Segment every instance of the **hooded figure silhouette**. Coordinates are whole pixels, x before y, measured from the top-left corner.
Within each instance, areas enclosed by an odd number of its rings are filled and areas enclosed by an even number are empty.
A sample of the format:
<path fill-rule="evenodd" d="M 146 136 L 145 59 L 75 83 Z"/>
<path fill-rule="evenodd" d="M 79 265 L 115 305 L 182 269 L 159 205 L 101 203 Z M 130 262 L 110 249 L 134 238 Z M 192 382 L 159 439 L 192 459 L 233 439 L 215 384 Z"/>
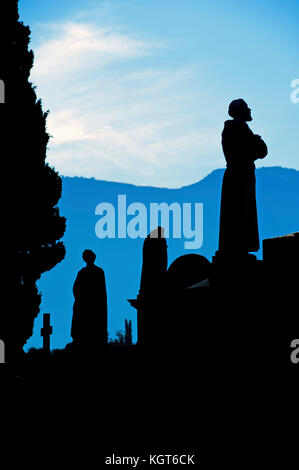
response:
<path fill-rule="evenodd" d="M 222 145 L 227 165 L 222 185 L 219 242 L 219 253 L 233 255 L 245 255 L 259 250 L 259 241 L 255 185 L 255 160 L 263 158 L 267 155 L 267 146 L 259 135 L 255 135 L 250 129 L 246 121 L 252 121 L 251 110 L 243 99 L 238 99 L 231 102 L 228 112 L 233 119 L 225 122 L 224 129 L 222 133 Z"/>
<path fill-rule="evenodd" d="M 82 255 L 83 259 L 86 263 L 86 267 L 82 268 L 78 274 L 73 287 L 73 291 L 75 299 L 73 310 L 73 318 L 72 322 L 71 335 L 75 343 L 82 345 L 87 348 L 95 348 L 107 343 L 107 297 L 104 270 L 94 264 L 97 255 L 90 250 L 85 250 Z"/>

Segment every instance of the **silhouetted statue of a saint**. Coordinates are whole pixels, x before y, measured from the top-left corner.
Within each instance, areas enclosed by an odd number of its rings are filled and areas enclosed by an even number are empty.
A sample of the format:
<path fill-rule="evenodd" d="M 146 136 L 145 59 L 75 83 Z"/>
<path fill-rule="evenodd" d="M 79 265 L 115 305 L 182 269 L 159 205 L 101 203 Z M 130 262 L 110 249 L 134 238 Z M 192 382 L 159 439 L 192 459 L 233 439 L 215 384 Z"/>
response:
<path fill-rule="evenodd" d="M 223 178 L 222 189 L 219 240 L 219 253 L 233 256 L 246 255 L 250 252 L 256 252 L 259 248 L 259 241 L 255 184 L 255 160 L 264 158 L 267 154 L 267 146 L 259 135 L 255 135 L 248 126 L 247 121 L 252 121 L 251 111 L 245 101 L 240 98 L 231 102 L 228 112 L 233 119 L 225 122 L 224 129 L 222 133 L 222 145 L 227 165 Z"/>
<path fill-rule="evenodd" d="M 75 344 L 79 344 L 87 348 L 95 348 L 107 343 L 107 297 L 104 270 L 94 264 L 96 257 L 95 253 L 90 250 L 85 250 L 82 256 L 84 261 L 86 262 L 86 266 L 79 271 L 73 287 L 73 291 L 75 299 L 73 310 L 73 316 L 71 334 Z"/>

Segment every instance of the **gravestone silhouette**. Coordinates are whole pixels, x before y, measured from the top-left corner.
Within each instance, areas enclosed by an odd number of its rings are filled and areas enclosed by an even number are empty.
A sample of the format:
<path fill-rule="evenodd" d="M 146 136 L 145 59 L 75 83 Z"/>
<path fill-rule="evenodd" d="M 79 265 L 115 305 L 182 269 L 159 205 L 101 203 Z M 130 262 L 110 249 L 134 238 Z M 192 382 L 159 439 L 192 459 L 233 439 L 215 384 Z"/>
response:
<path fill-rule="evenodd" d="M 292 366 L 290 359 L 290 344 L 294 338 L 299 338 L 299 311 L 298 307 L 299 265 L 299 232 L 289 234 L 269 239 L 263 240 L 263 257 L 265 268 L 265 287 L 267 294 L 267 302 L 264 307 L 271 311 L 273 330 L 272 336 L 276 339 L 274 343 L 276 346 L 272 353 L 276 357 L 275 361 L 276 367 L 281 366 L 281 372 L 285 369 L 289 369 L 291 374 L 298 375 Z"/>
<path fill-rule="evenodd" d="M 175 259 L 168 269 L 167 274 L 168 282 L 171 282 L 181 288 L 191 287 L 193 285 L 209 278 L 210 274 L 210 263 L 207 258 L 201 255 L 197 254 L 188 254 L 179 257 Z"/>
<path fill-rule="evenodd" d="M 211 273 L 211 263 L 204 256 L 197 254 L 188 254 L 180 257 L 173 261 L 167 272 L 167 281 L 168 315 L 165 316 L 164 323 L 164 333 L 168 346 L 175 350 L 179 344 L 182 349 L 188 349 L 197 342 L 199 333 L 203 330 L 202 323 L 208 311 L 209 293 L 209 281 Z"/>
<path fill-rule="evenodd" d="M 163 300 L 165 293 L 165 278 L 167 267 L 167 244 L 164 235 L 164 231 L 163 227 L 158 227 L 151 232 L 144 241 L 143 250 L 143 261 L 139 293 L 136 299 L 128 299 L 129 303 L 137 310 L 138 345 L 141 345 L 149 347 L 157 344 L 157 341 L 161 341 L 161 323 L 163 320 Z"/>

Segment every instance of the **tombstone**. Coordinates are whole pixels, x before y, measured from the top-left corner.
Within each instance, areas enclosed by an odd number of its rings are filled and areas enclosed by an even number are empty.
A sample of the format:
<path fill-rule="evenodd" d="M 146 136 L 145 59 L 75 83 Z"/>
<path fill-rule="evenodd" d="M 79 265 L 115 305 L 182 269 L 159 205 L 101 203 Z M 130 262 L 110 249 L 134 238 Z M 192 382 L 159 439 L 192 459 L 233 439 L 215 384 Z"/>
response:
<path fill-rule="evenodd" d="M 168 282 L 170 282 L 174 285 L 181 289 L 187 288 L 191 288 L 197 284 L 209 279 L 210 273 L 210 262 L 206 258 L 201 255 L 197 254 L 187 254 L 179 257 L 172 263 L 168 269 L 167 274 Z"/>
<path fill-rule="evenodd" d="M 163 227 L 158 227 L 151 232 L 144 241 L 143 250 L 143 261 L 139 293 L 136 299 L 128 299 L 129 303 L 137 310 L 137 319 L 138 345 L 144 345 L 148 346 L 156 344 L 157 339 L 159 335 L 159 329 L 163 307 L 162 305 L 164 293 L 164 284 L 167 268 L 167 244 L 164 235 L 164 231 Z"/>
<path fill-rule="evenodd" d="M 265 288 L 266 294 L 264 302 L 264 310 L 271 312 L 271 321 L 273 344 L 276 346 L 272 348 L 272 355 L 276 354 L 276 361 L 272 361 L 276 364 L 280 363 L 282 369 L 290 369 L 290 372 L 296 374 L 289 358 L 290 354 L 290 345 L 292 340 L 299 337 L 298 289 L 299 283 L 299 232 L 289 234 L 273 238 L 263 240 L 263 257 L 265 269 Z"/>
<path fill-rule="evenodd" d="M 164 231 L 163 227 L 158 227 L 150 233 L 144 241 L 143 250 L 143 260 L 140 289 L 143 294 L 151 293 L 152 289 L 156 289 L 165 273 L 167 269 L 167 245 L 166 240 L 164 237 Z"/>
<path fill-rule="evenodd" d="M 299 262 L 299 232 L 263 240 L 263 257 L 265 268 L 265 275 L 269 293 L 269 297 L 268 302 L 273 299 L 273 304 L 272 308 L 276 311 L 285 311 L 284 320 L 290 315 L 298 322 L 297 306 L 298 304 L 297 293 L 299 282 L 299 272 L 298 268 Z"/>
<path fill-rule="evenodd" d="M 167 285 L 168 307 L 169 314 L 165 316 L 163 328 L 169 347 L 175 348 L 178 343 L 183 347 L 188 347 L 197 342 L 199 332 L 203 330 L 202 326 L 207 314 L 209 307 L 208 301 L 209 297 L 209 281 L 211 273 L 211 264 L 208 259 L 198 254 L 189 254 L 178 257 L 170 266 L 167 272 Z"/>
<path fill-rule="evenodd" d="M 41 328 L 41 335 L 43 338 L 43 351 L 46 353 L 50 353 L 50 335 L 51 335 L 53 331 L 52 326 L 50 326 L 50 313 L 45 313 L 43 316 L 43 328 Z"/>
<path fill-rule="evenodd" d="M 263 240 L 263 258 L 264 262 L 273 267 L 276 266 L 276 268 L 281 267 L 287 268 L 289 266 L 290 270 L 292 266 L 298 265 L 299 259 L 299 232 L 277 237 Z"/>

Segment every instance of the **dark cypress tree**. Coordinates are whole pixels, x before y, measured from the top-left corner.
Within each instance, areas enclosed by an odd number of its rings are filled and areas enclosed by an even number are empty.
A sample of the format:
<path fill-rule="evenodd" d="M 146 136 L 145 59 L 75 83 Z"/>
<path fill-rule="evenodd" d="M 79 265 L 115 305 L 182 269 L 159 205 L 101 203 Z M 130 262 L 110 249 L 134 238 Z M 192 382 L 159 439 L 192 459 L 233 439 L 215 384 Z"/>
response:
<path fill-rule="evenodd" d="M 3 249 L 5 288 L 3 299 L 6 303 L 0 310 L 0 338 L 4 340 L 8 359 L 15 356 L 16 352 L 22 351 L 22 347 L 32 334 L 34 320 L 38 313 L 41 299 L 36 283 L 42 273 L 52 268 L 64 258 L 65 254 L 63 243 L 57 241 L 63 236 L 65 229 L 65 219 L 60 216 L 57 204 L 61 196 L 62 183 L 60 177 L 46 162 L 46 153 L 49 136 L 46 130 L 47 112 L 43 111 L 41 101 L 37 99 L 34 86 L 29 81 L 30 71 L 33 65 L 33 52 L 29 50 L 30 28 L 19 21 L 18 8 L 18 0 L 4 0 L 1 4 L 0 44 L 1 49 L 0 68 L 0 77 L 5 87 L 5 103 L 0 105 L 0 149 L 3 166 L 2 188 L 4 189 L 3 199 L 4 203 L 3 219 L 5 238 Z"/>

